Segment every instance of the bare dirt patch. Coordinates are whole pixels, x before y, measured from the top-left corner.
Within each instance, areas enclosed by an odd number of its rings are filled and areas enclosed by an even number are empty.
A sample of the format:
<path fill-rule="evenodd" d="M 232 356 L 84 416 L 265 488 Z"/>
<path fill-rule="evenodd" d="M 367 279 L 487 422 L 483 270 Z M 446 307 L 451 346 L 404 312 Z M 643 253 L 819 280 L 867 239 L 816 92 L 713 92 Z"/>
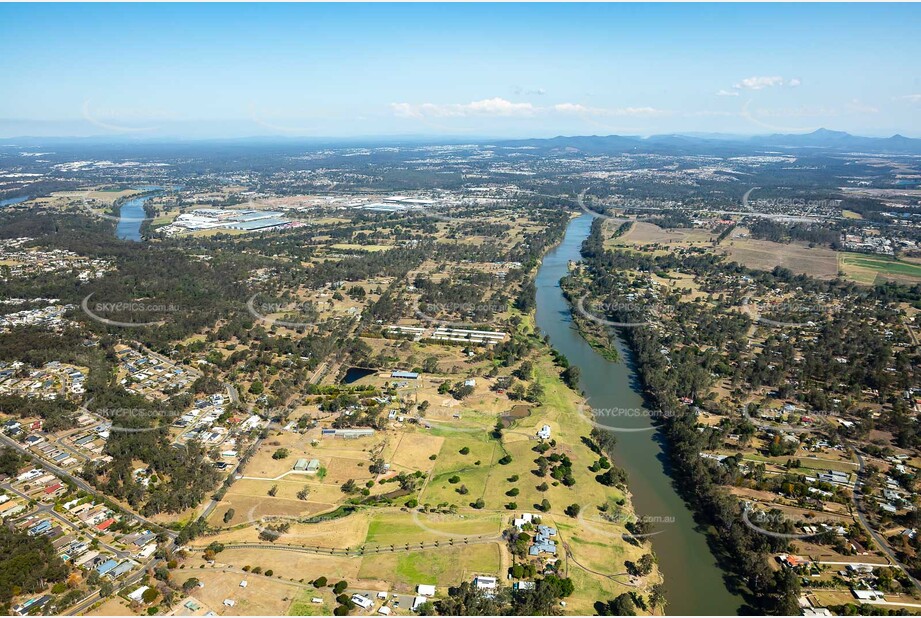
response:
<path fill-rule="evenodd" d="M 641 221 L 636 221 L 627 232 L 615 240 L 615 244 L 632 244 L 637 245 L 657 243 L 670 244 L 679 243 L 683 244 L 708 243 L 713 235 L 709 230 L 698 228 L 663 228 L 652 223 Z"/>
<path fill-rule="evenodd" d="M 291 603 L 298 593 L 298 587 L 268 578 L 230 572 L 207 568 L 203 569 L 185 570 L 176 574 L 178 579 L 195 577 L 206 585 L 202 588 L 195 588 L 195 597 L 212 608 L 219 615 L 285 615 Z M 282 565 L 274 567 L 279 574 L 289 572 Z M 223 605 L 225 599 L 233 600 L 235 604 L 231 607 Z M 247 588 L 241 588 L 240 584 L 242 580 L 247 580 Z"/>
<path fill-rule="evenodd" d="M 804 274 L 823 279 L 832 279 L 838 275 L 838 263 L 836 251 L 822 247 L 809 247 L 793 243 L 788 244 L 752 239 L 734 239 L 728 243 L 723 244 L 718 248 L 731 260 L 753 269 L 770 270 L 778 266 L 785 268 L 799 274 Z"/>

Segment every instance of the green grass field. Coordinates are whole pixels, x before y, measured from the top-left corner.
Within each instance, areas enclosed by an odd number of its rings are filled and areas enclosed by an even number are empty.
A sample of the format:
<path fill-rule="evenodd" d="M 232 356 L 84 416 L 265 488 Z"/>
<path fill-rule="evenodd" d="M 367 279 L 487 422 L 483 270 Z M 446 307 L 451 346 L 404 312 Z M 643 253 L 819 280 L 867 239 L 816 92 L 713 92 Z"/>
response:
<path fill-rule="evenodd" d="M 822 459 L 805 457 L 798 457 L 802 468 L 816 470 L 831 470 L 852 473 L 857 469 L 857 463 L 846 461 L 831 461 Z M 790 457 L 769 457 L 754 453 L 745 455 L 744 459 L 750 461 L 760 462 L 783 466 Z M 724 450 L 722 454 L 731 455 L 732 453 Z"/>
<path fill-rule="evenodd" d="M 301 592 L 289 608 L 288 615 L 293 616 L 318 616 L 331 615 L 332 611 L 331 606 L 325 597 L 329 595 L 314 589 L 309 589 Z M 312 603 L 311 599 L 315 597 L 324 598 L 324 603 Z"/>
<path fill-rule="evenodd" d="M 445 440 L 439 453 L 433 476 L 421 497 L 420 502 L 435 505 L 445 502 L 465 506 L 483 496 L 491 474 L 504 466 L 497 465 L 505 453 L 500 443 L 486 430 L 475 433 L 462 433 L 445 429 L 439 430 L 435 429 L 434 434 L 443 436 Z M 462 486 L 466 486 L 468 493 L 462 495 L 456 491 Z M 461 480 L 455 484 L 448 481 L 454 476 L 458 476 Z M 487 508 L 500 508 L 500 504 L 486 504 Z M 469 449 L 469 453 L 465 455 L 459 452 L 464 448 Z"/>
<path fill-rule="evenodd" d="M 396 513 L 378 513 L 374 515 L 368 529 L 366 544 L 382 545 L 427 542 L 437 540 L 446 542 L 450 535 L 455 538 L 483 535 L 500 534 L 502 521 L 498 514 L 488 513 L 481 514 L 467 513 L 462 515 L 418 514 L 416 519 L 408 518 L 404 512 Z"/>
<path fill-rule="evenodd" d="M 888 256 L 880 256 L 856 253 L 842 252 L 839 256 L 839 269 L 844 271 L 848 278 L 861 283 L 871 284 L 875 282 L 877 275 L 905 282 L 912 282 L 921 281 L 921 265 L 896 259 Z"/>
<path fill-rule="evenodd" d="M 461 550 L 451 548 L 377 555 L 363 558 L 359 574 L 361 579 L 377 579 L 394 582 L 409 587 L 420 584 L 451 585 L 470 579 L 476 574 L 499 574 L 500 563 L 499 548 L 497 544 L 468 545 Z"/>
<path fill-rule="evenodd" d="M 295 602 L 289 611 L 288 615 L 293 616 L 325 616 L 332 615 L 332 611 L 327 603 L 319 604 L 315 604 L 309 601 L 309 599 L 305 602 Z"/>
<path fill-rule="evenodd" d="M 613 598 L 628 588 L 602 574 L 623 574 L 625 560 L 635 561 L 650 550 L 649 544 L 633 545 L 623 541 L 624 525 L 603 520 L 599 507 L 626 503 L 624 491 L 600 484 L 589 467 L 599 458 L 581 440 L 590 434 L 592 424 L 578 411 L 579 396 L 561 382 L 559 369 L 545 353 L 534 364 L 534 378 L 544 389 L 541 405 L 531 407 L 531 414 L 504 429 L 500 440 L 493 435 L 497 415 L 460 406 L 461 418 L 425 430 L 430 447 L 422 458 L 433 472 L 418 498 L 420 505 L 457 505 L 457 514 L 410 512 L 393 507 L 373 508 L 337 521 L 341 528 L 325 542 L 331 545 L 393 546 L 397 551 L 366 555 L 351 562 L 357 573 L 349 573 L 349 578 L 393 583 L 398 591 L 408 591 L 420 583 L 438 585 L 443 593 L 446 586 L 469 580 L 478 573 L 504 576 L 501 541 L 478 543 L 472 537 L 497 534 L 509 527 L 512 516 L 524 512 L 538 513 L 534 506 L 546 498 L 550 503 L 549 512 L 540 515 L 543 521 L 559 530 L 558 540 L 568 551 L 559 553 L 564 572 L 574 580 L 577 592 L 567 599 L 567 613 L 592 614 L 595 600 Z M 549 476 L 537 476 L 536 431 L 544 424 L 550 425 L 555 443 L 554 451 L 571 457 L 574 485 L 570 488 Z M 334 603 L 324 595 L 324 603 L 311 603 L 310 589 L 289 608 L 290 615 L 327 615 Z M 425 550 L 398 551 L 404 545 L 439 540 L 439 547 Z M 318 556 L 315 576 L 343 568 L 340 563 L 320 566 L 326 558 Z M 564 508 L 577 503 L 583 511 L 580 519 L 564 514 Z M 533 316 L 526 316 L 522 329 L 533 328 Z M 481 497 L 484 502 L 482 510 L 469 507 Z M 253 492 L 260 501 L 268 487 Z M 507 464 L 498 463 L 506 454 L 512 458 Z M 519 490 L 516 496 L 505 495 L 512 488 Z M 463 484 L 468 490 L 466 494 L 456 492 Z M 412 447 L 412 433 L 406 434 L 407 442 Z M 435 461 L 427 456 L 438 449 Z M 505 507 L 511 502 L 517 503 L 513 510 Z M 475 542 L 463 544 L 465 535 Z M 455 475 L 459 477 L 455 484 L 448 481 Z M 546 491 L 537 490 L 545 482 Z"/>

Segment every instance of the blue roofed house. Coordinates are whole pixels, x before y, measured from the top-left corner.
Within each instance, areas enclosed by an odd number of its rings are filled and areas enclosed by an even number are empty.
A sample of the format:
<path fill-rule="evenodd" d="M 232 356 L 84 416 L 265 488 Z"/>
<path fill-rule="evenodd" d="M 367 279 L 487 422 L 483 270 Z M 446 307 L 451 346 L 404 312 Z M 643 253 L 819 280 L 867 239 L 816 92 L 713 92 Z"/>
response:
<path fill-rule="evenodd" d="M 120 563 L 117 567 L 113 569 L 109 572 L 109 576 L 116 579 L 125 573 L 129 572 L 136 564 L 129 560 L 124 560 L 126 561 Z"/>
<path fill-rule="evenodd" d="M 555 543 L 552 541 L 541 541 L 543 542 L 536 543 L 530 546 L 529 551 L 529 555 L 533 556 L 537 556 L 543 553 L 547 553 L 555 555 L 557 550 Z"/>
<path fill-rule="evenodd" d="M 109 559 L 104 562 L 96 567 L 95 571 L 101 575 L 105 574 L 117 567 L 119 563 L 119 561 L 115 559 Z"/>

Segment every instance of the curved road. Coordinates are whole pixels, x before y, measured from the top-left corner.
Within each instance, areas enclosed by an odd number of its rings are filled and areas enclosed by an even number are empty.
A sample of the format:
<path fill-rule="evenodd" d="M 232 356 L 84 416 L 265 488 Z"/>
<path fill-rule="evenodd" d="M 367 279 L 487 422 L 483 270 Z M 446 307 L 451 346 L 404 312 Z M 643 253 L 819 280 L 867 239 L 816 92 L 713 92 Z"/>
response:
<path fill-rule="evenodd" d="M 856 514 L 861 524 L 868 532 L 882 551 L 883 551 L 893 564 L 897 565 L 911 581 L 918 590 L 921 591 L 921 583 L 918 579 L 911 575 L 907 568 L 899 561 L 895 553 L 888 545 L 883 537 L 871 527 L 865 512 L 862 507 L 862 499 L 863 495 L 860 489 L 862 482 L 862 476 L 865 466 L 864 458 L 860 451 L 855 448 L 853 449 L 858 460 L 859 466 L 855 487 L 852 493 Z"/>

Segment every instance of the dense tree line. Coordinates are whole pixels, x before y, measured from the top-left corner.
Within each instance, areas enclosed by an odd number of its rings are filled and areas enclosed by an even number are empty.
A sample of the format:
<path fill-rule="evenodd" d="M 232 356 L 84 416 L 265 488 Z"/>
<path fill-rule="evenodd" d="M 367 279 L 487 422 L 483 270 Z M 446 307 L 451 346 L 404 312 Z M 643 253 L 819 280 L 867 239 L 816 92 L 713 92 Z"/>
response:
<path fill-rule="evenodd" d="M 755 532 L 742 523 L 741 503 L 720 487 L 719 466 L 700 457 L 704 438 L 696 427 L 696 415 L 678 404 L 681 397 L 701 395 L 712 380 L 709 369 L 715 359 L 693 346 L 680 348 L 668 344 L 666 335 L 660 335 L 657 330 L 642 326 L 623 330 L 623 334 L 634 353 L 645 392 L 656 409 L 674 411 L 664 417 L 663 431 L 669 443 L 670 467 L 678 490 L 704 523 L 712 529 L 711 543 L 720 547 L 716 553 L 723 567 L 748 593 L 747 597 L 756 611 L 780 615 L 798 613 L 796 602 L 799 592 L 799 580 L 787 571 L 772 571 L 767 561 L 769 555 L 785 549 L 786 541 Z M 600 225 L 596 227 L 585 242 L 584 253 L 589 271 L 597 275 L 592 282 L 603 290 L 605 283 L 614 286 L 612 262 L 621 261 L 645 262 L 652 267 L 655 261 L 645 257 L 624 256 L 606 251 L 601 246 Z M 702 338 L 725 344 L 748 325 L 743 321 L 726 333 L 703 322 Z M 622 611 L 627 604 L 624 600 L 609 607 L 612 612 Z M 679 318 L 700 320 L 703 316 L 698 313 Z M 668 358 L 662 351 L 668 349 Z"/>
<path fill-rule="evenodd" d="M 470 582 L 463 582 L 458 586 L 450 588 L 448 596 L 435 602 L 424 613 L 448 616 L 518 616 L 555 615 L 559 613 L 559 600 L 572 594 L 574 586 L 571 580 L 553 575 L 548 575 L 536 580 L 534 589 L 514 591 L 506 587 L 500 587 L 496 590 L 487 592 L 479 589 Z"/>
<path fill-rule="evenodd" d="M 752 238 L 760 239 L 783 243 L 794 241 L 799 241 L 828 246 L 836 250 L 840 249 L 840 241 L 841 231 L 836 228 L 830 228 L 815 224 L 798 223 L 788 224 L 781 223 L 765 218 L 756 218 L 746 222 Z"/>
<path fill-rule="evenodd" d="M 64 581 L 68 574 L 68 568 L 60 558 L 49 540 L 41 536 L 34 537 L 24 532 L 13 531 L 5 526 L 0 526 L 0 609 L 6 615 L 11 615 L 9 604 L 13 597 L 22 594 L 33 594 L 44 589 L 51 583 Z"/>
<path fill-rule="evenodd" d="M 15 476 L 18 472 L 19 468 L 23 465 L 25 459 L 15 450 L 3 447 L 4 448 L 0 448 L 0 475 Z"/>

